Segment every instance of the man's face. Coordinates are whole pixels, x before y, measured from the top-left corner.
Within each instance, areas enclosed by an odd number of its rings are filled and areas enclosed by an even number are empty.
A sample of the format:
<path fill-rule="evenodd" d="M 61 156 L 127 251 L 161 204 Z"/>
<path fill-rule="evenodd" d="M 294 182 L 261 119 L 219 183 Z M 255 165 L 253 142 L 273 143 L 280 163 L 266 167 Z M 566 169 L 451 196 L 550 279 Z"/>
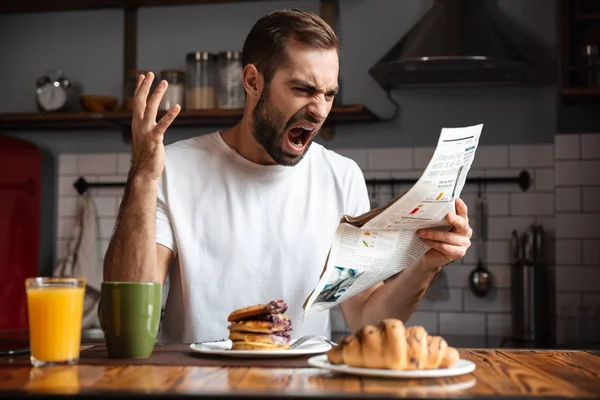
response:
<path fill-rule="evenodd" d="M 310 48 L 291 39 L 286 46 L 288 60 L 287 64 L 278 68 L 270 83 L 264 88 L 253 112 L 253 133 L 256 140 L 277 164 L 289 166 L 293 166 L 300 162 L 326 118 L 332 106 L 333 99 L 338 90 L 337 80 L 339 67 L 336 49 L 325 50 Z"/>

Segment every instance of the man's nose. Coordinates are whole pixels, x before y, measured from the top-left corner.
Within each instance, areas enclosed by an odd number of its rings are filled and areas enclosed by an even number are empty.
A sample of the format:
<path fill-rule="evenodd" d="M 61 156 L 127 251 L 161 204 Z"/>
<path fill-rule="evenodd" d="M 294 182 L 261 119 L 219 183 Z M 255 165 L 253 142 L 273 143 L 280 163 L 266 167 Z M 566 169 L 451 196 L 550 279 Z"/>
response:
<path fill-rule="evenodd" d="M 327 116 L 329 112 L 330 108 L 329 104 L 323 96 L 318 96 L 309 104 L 308 109 L 309 114 L 320 122 L 322 122 Z"/>

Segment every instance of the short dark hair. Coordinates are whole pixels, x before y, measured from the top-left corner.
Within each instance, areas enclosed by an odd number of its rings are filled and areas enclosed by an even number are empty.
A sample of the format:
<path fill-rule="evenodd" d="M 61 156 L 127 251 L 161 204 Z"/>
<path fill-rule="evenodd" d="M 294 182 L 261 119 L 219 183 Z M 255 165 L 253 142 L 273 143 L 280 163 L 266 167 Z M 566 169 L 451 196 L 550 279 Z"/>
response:
<path fill-rule="evenodd" d="M 288 40 L 292 38 L 306 45 L 322 49 L 335 49 L 339 55 L 340 47 L 339 39 L 331 27 L 320 17 L 314 13 L 295 9 L 285 9 L 272 12 L 260 18 L 251 29 L 244 43 L 242 54 L 243 67 L 249 64 L 254 64 L 264 77 L 266 84 L 270 83 L 278 67 L 286 63 L 287 55 L 285 51 L 285 46 Z"/>

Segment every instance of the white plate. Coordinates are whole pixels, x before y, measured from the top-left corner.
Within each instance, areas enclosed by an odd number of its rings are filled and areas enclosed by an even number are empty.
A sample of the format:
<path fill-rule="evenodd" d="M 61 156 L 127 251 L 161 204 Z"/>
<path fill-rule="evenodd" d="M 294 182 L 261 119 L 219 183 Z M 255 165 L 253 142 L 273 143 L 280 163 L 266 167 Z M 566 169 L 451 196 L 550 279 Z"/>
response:
<path fill-rule="evenodd" d="M 391 370 L 385 369 L 357 368 L 346 365 L 334 365 L 329 362 L 326 355 L 321 355 L 308 358 L 308 364 L 315 367 L 341 373 L 364 376 L 391 378 L 433 378 L 448 377 L 466 374 L 472 372 L 475 368 L 475 364 L 469 360 L 460 359 L 452 368 L 444 368 L 425 370 Z"/>
<path fill-rule="evenodd" d="M 308 341 L 300 346 L 298 349 L 290 350 L 231 350 L 232 341 L 228 340 L 221 341 L 196 343 L 190 345 L 191 350 L 198 353 L 212 355 L 220 355 L 232 357 L 253 358 L 272 358 L 319 354 L 327 352 L 332 346 L 319 340 L 312 341 Z M 294 338 L 290 343 L 294 343 Z"/>

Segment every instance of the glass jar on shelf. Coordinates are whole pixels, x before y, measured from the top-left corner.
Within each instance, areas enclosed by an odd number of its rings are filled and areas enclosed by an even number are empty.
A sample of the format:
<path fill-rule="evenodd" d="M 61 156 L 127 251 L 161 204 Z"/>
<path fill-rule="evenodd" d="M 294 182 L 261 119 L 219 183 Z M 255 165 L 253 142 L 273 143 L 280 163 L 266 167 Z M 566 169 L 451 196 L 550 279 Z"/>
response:
<path fill-rule="evenodd" d="M 218 90 L 217 95 L 218 103 L 218 107 L 224 109 L 232 109 L 243 108 L 245 101 L 245 93 L 242 80 L 242 74 L 243 70 L 240 51 L 224 51 L 217 54 L 218 76 Z"/>
<path fill-rule="evenodd" d="M 586 44 L 581 47 L 581 52 L 583 60 L 583 65 L 586 71 L 585 82 L 585 86 L 596 86 L 600 85 L 600 59 L 599 44 Z"/>
<path fill-rule="evenodd" d="M 180 70 L 162 70 L 160 73 L 160 79 L 164 80 L 169 84 L 163 96 L 159 105 L 159 111 L 167 111 L 177 104 L 179 104 L 183 109 L 184 93 L 184 72 Z"/>
<path fill-rule="evenodd" d="M 185 106 L 186 110 L 209 109 L 215 108 L 216 104 L 216 58 L 214 54 L 204 51 L 188 53 L 186 57 L 187 67 L 185 93 Z"/>

